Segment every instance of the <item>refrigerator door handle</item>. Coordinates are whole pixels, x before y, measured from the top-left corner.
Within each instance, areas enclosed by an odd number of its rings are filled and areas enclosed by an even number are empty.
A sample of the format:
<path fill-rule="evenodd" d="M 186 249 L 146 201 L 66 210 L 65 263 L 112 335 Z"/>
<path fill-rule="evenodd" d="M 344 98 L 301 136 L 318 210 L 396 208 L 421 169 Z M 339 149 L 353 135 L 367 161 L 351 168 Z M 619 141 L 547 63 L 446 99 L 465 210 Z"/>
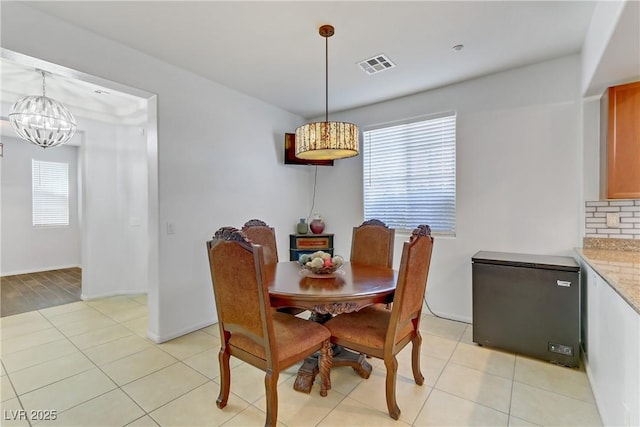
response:
<path fill-rule="evenodd" d="M 569 281 L 557 280 L 557 286 L 565 287 L 569 287 L 571 286 L 571 282 Z"/>

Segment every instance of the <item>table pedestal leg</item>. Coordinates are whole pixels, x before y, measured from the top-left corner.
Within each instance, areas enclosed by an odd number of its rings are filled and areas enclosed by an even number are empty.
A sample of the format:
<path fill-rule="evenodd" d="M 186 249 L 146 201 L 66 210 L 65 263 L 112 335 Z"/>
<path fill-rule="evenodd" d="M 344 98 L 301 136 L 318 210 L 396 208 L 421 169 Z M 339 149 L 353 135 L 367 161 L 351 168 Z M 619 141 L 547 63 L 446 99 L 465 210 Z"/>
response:
<path fill-rule="evenodd" d="M 334 346 L 333 351 L 333 358 L 332 367 L 339 366 L 351 366 L 358 375 L 367 380 L 371 373 L 372 369 L 371 365 L 366 361 L 363 354 L 356 353 L 339 346 Z M 294 384 L 294 389 L 301 392 L 310 393 L 312 387 L 316 376 L 319 371 L 317 354 L 306 359 L 298 371 L 298 374 Z"/>
<path fill-rule="evenodd" d="M 318 360 L 316 356 L 312 356 L 305 359 L 302 366 L 301 366 L 298 371 L 297 377 L 294 383 L 294 390 L 306 393 L 310 393 L 312 387 L 314 382 L 315 378 L 319 371 L 318 364 Z"/>

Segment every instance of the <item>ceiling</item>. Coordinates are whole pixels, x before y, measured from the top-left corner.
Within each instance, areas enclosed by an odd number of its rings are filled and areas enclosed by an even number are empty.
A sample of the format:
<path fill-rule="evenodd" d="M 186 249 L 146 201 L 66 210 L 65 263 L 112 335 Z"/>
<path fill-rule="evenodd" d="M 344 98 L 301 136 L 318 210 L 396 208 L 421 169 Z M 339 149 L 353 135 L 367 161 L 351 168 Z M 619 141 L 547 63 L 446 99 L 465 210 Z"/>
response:
<path fill-rule="evenodd" d="M 139 123 L 146 119 L 146 100 L 140 97 L 77 78 L 67 77 L 55 73 L 55 71 L 47 70 L 44 77 L 44 87 L 46 96 L 61 102 L 71 110 L 74 116 L 103 121 L 116 121 L 120 123 L 130 124 Z M 43 90 L 43 78 L 41 69 L 33 66 L 2 58 L 0 62 L 0 74 L 2 78 L 2 101 L 11 104 L 21 97 L 29 95 L 41 95 Z M 42 69 L 49 68 L 43 64 Z"/>
<path fill-rule="evenodd" d="M 329 111 L 333 112 L 362 106 L 565 55 L 580 52 L 595 5 L 593 1 L 371 1 L 198 1 L 194 2 L 180 1 L 44 1 L 22 3 L 254 97 L 306 118 L 323 116 L 325 107 L 325 41 L 318 33 L 318 26 L 328 23 L 336 27 L 335 35 L 329 39 Z M 47 92 L 61 94 L 59 100 L 68 104 L 85 104 L 83 110 L 106 108 L 123 109 L 118 96 L 104 97 L 91 88 L 90 96 L 95 105 L 87 106 L 87 89 L 53 75 L 47 82 Z M 26 89 L 24 75 L 29 75 L 30 92 L 41 90 L 41 77 L 31 69 L 20 69 L 3 59 L 2 66 L 3 100 L 8 101 Z M 357 65 L 360 61 L 384 53 L 397 67 L 369 76 Z M 465 45 L 461 51 L 454 51 L 452 47 L 459 44 Z M 74 99 L 74 90 L 85 91 Z"/>

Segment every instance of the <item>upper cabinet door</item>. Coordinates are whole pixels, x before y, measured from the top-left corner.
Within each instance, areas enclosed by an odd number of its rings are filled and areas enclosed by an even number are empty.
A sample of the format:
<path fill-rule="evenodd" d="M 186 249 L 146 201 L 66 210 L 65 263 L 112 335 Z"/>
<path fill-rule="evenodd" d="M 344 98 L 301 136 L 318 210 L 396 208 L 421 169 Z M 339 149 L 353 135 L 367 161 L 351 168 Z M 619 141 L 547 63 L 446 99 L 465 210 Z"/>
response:
<path fill-rule="evenodd" d="M 608 96 L 607 151 L 607 199 L 635 199 L 640 198 L 640 82 L 627 84 L 608 88 Z"/>

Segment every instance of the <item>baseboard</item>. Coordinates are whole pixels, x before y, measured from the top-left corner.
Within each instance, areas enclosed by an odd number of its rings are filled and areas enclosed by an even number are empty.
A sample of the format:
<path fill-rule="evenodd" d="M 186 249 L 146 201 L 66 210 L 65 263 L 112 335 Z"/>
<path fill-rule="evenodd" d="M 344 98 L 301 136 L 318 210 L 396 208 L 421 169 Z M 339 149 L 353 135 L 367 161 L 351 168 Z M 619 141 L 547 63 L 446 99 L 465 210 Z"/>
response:
<path fill-rule="evenodd" d="M 38 273 L 40 272 L 65 269 L 74 268 L 82 268 L 78 265 L 63 265 L 61 266 L 50 266 L 25 270 L 19 270 L 6 272 L 4 271 L 0 272 L 0 277 L 10 276 L 24 274 Z"/>
<path fill-rule="evenodd" d="M 114 291 L 106 293 L 88 296 L 86 294 L 82 293 L 80 297 L 83 301 L 89 301 L 95 299 L 112 297 L 117 296 L 124 296 L 135 295 L 148 294 L 148 290 L 134 290 L 136 291 L 128 290 L 117 290 L 119 291 Z"/>
<path fill-rule="evenodd" d="M 427 307 L 426 308 L 423 303 L 423 314 L 432 314 L 433 316 L 443 318 L 449 320 L 461 322 L 469 324 L 472 324 L 472 318 L 451 313 L 447 313 L 437 312 Z"/>
<path fill-rule="evenodd" d="M 185 328 L 181 330 L 166 334 L 158 335 L 147 332 L 147 337 L 157 344 L 162 343 L 198 330 L 211 325 L 217 323 L 217 318 L 216 320 L 206 321 L 199 324 L 193 325 Z"/>

